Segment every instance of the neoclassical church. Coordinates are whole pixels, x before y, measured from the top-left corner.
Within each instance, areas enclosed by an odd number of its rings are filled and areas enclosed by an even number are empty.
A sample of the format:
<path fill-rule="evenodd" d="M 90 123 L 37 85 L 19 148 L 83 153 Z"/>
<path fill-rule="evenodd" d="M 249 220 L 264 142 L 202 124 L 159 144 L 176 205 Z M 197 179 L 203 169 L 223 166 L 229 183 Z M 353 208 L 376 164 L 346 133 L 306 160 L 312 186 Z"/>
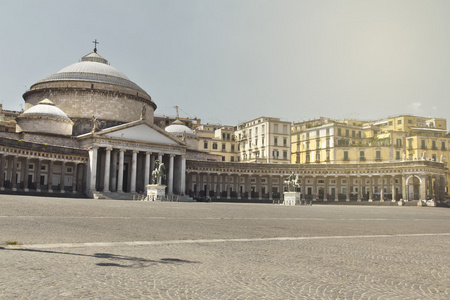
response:
<path fill-rule="evenodd" d="M 25 109 L 17 118 L 16 133 L 0 132 L 0 191 L 36 194 L 73 194 L 78 196 L 101 197 L 116 199 L 132 199 L 136 193 L 145 193 L 156 160 L 163 162 L 167 171 L 165 182 L 167 194 L 180 196 L 185 199 L 195 196 L 208 196 L 225 199 L 270 200 L 281 197 L 284 190 L 284 179 L 292 173 L 299 174 L 299 188 L 303 199 L 330 201 L 392 201 L 400 199 L 444 199 L 445 175 L 446 169 L 443 163 L 424 160 L 378 163 L 315 165 L 221 162 L 221 157 L 198 150 L 198 139 L 192 130 L 178 120 L 163 130 L 154 124 L 154 113 L 157 108 L 150 95 L 121 72 L 114 68 L 94 49 L 93 53 L 83 56 L 81 60 L 35 83 L 24 93 Z"/>

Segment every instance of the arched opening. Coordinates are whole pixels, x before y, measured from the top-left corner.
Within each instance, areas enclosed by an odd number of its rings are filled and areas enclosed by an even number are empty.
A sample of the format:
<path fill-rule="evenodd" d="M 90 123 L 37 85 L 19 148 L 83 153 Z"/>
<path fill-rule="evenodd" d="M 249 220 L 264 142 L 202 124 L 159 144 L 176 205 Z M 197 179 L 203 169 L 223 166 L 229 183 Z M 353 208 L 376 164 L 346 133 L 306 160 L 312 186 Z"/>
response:
<path fill-rule="evenodd" d="M 408 198 L 406 199 L 411 200 L 419 200 L 420 198 L 420 180 L 416 175 L 409 177 L 406 184 Z"/>

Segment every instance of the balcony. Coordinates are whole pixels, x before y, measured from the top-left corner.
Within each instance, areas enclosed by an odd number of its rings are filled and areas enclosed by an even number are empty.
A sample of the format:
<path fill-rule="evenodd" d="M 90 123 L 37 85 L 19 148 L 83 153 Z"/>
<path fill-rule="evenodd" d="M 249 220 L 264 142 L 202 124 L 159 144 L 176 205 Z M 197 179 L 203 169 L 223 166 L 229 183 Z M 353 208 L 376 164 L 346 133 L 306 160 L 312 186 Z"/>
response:
<path fill-rule="evenodd" d="M 366 161 L 366 158 L 364 157 L 360 157 L 359 160 L 362 161 Z"/>

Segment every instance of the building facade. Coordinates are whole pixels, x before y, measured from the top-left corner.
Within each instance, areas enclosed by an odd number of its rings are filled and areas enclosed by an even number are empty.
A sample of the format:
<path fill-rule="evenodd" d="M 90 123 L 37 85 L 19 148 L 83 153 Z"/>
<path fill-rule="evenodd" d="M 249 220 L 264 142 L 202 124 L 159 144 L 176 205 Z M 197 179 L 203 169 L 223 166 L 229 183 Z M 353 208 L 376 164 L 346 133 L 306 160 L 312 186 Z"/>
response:
<path fill-rule="evenodd" d="M 286 121 L 282 121 L 278 118 L 261 117 L 256 119 L 243 123 L 237 125 L 235 131 L 235 137 L 238 144 L 238 149 L 239 155 L 238 159 L 240 162 L 263 163 L 290 163 L 291 159 L 291 123 Z"/>

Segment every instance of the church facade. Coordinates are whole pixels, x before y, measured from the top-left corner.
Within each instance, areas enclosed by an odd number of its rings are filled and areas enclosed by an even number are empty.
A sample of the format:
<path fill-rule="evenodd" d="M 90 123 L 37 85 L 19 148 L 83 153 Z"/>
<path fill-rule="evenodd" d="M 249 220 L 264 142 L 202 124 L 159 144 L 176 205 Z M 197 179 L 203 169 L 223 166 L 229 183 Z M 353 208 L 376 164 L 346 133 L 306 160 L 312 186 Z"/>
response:
<path fill-rule="evenodd" d="M 165 164 L 167 172 L 164 182 L 167 194 L 180 196 L 186 199 L 202 196 L 208 196 L 225 199 L 272 200 L 282 197 L 285 177 L 293 173 L 299 175 L 299 188 L 303 199 L 330 201 L 379 201 L 405 199 L 430 199 L 443 200 L 446 182 L 445 165 L 439 162 L 420 160 L 399 162 L 317 165 L 310 164 L 222 162 L 220 156 L 198 150 L 199 138 L 178 120 L 164 130 L 154 124 L 154 114 L 157 106 L 146 92 L 122 73 L 108 64 L 95 50 L 79 61 L 33 84 L 24 94 L 25 110 L 17 118 L 16 132 L 0 132 L 0 190 L 4 192 L 17 192 L 33 194 L 74 194 L 80 196 L 131 199 L 137 193 L 145 193 L 146 187 L 151 181 L 151 173 L 157 160 Z"/>

